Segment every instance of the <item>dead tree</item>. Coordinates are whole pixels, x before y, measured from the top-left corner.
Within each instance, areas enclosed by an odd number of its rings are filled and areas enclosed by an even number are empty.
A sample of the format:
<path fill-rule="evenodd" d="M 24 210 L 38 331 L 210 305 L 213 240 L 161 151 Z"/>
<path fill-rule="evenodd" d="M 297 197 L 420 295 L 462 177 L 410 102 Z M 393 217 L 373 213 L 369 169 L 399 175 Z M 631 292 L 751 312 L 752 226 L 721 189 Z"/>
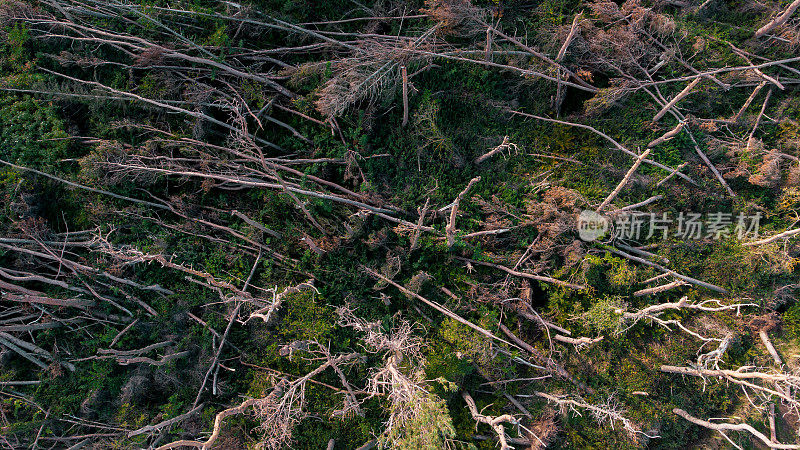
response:
<path fill-rule="evenodd" d="M 490 426 L 497 435 L 500 445 L 501 450 L 508 450 L 512 448 L 508 442 L 509 440 L 506 434 L 503 424 L 505 422 L 515 425 L 519 422 L 512 415 L 506 414 L 494 417 L 481 414 L 478 410 L 474 400 L 468 392 L 462 391 L 461 395 L 468 407 L 473 418 L 478 423 L 483 423 Z"/>
<path fill-rule="evenodd" d="M 724 431 L 746 431 L 756 438 L 760 440 L 763 444 L 769 448 L 778 449 L 799 449 L 800 445 L 790 444 L 780 444 L 769 438 L 748 424 L 744 423 L 735 424 L 727 423 L 714 423 L 694 417 L 682 409 L 674 407 L 673 412 L 677 415 L 685 419 L 690 422 L 708 429 L 720 432 L 724 437 Z"/>
<path fill-rule="evenodd" d="M 664 319 L 660 316 L 669 311 L 680 311 L 678 310 L 709 312 L 734 311 L 739 315 L 742 308 L 749 307 L 756 307 L 756 304 L 748 303 L 739 303 L 728 305 L 724 305 L 718 300 L 707 300 L 699 302 L 691 302 L 684 296 L 678 302 L 666 303 L 650 306 L 635 312 L 630 312 L 622 308 L 618 308 L 614 311 L 619 315 L 621 323 L 620 331 L 624 332 L 643 320 L 650 321 L 666 328 L 670 330 L 670 326 L 675 326 L 684 331 L 692 336 L 704 341 L 714 340 L 719 342 L 719 338 L 709 338 L 701 335 L 685 326 L 680 320 L 674 319 Z"/>
<path fill-rule="evenodd" d="M 757 30 L 753 37 L 760 38 L 766 35 L 776 28 L 786 23 L 794 12 L 800 7 L 800 0 L 796 0 L 787 6 L 785 10 L 778 15 L 772 20 Z"/>
<path fill-rule="evenodd" d="M 689 367 L 681 367 L 662 365 L 661 372 L 694 376 L 707 380 L 713 377 L 730 382 L 761 397 L 763 403 L 772 398 L 777 398 L 785 405 L 792 414 L 797 415 L 800 410 L 800 402 L 796 397 L 795 393 L 800 385 L 800 379 L 797 375 L 778 371 L 765 372 L 757 371 L 755 367 L 742 367 L 737 370 L 721 369 L 709 369 Z M 749 400 L 752 404 L 757 397 L 749 396 Z M 759 404 L 753 405 L 760 408 Z"/>
<path fill-rule="evenodd" d="M 587 410 L 596 421 L 601 424 L 607 424 L 613 427 L 615 423 L 619 423 L 632 439 L 637 439 L 641 436 L 651 439 L 659 436 L 643 432 L 629 419 L 624 416 L 625 412 L 613 397 L 609 397 L 604 404 L 598 405 L 590 404 L 579 398 L 572 398 L 568 396 L 557 396 L 541 392 L 534 393 L 540 397 L 559 406 L 559 408 L 563 414 L 570 412 L 580 415 L 580 410 Z"/>
<path fill-rule="evenodd" d="M 455 224 L 461 201 L 466 194 L 473 185 L 481 180 L 480 175 L 470 180 L 466 187 L 458 195 L 452 204 L 451 208 L 449 221 L 446 230 L 448 248 L 454 244 L 455 240 L 456 224 Z"/>
<path fill-rule="evenodd" d="M 204 441 L 180 440 L 158 447 L 158 450 L 164 450 L 183 447 L 193 447 L 205 450 L 211 448 L 220 435 L 223 422 L 226 418 L 235 415 L 249 413 L 262 423 L 259 427 L 261 434 L 260 443 L 264 448 L 277 449 L 282 448 L 285 443 L 291 439 L 293 426 L 306 414 L 303 409 L 304 405 L 306 385 L 311 379 L 336 364 L 344 364 L 354 360 L 359 354 L 352 353 L 337 356 L 326 361 L 299 379 L 291 381 L 280 381 L 267 396 L 259 398 L 252 398 L 244 401 L 237 406 L 223 410 L 216 415 L 211 436 Z"/>

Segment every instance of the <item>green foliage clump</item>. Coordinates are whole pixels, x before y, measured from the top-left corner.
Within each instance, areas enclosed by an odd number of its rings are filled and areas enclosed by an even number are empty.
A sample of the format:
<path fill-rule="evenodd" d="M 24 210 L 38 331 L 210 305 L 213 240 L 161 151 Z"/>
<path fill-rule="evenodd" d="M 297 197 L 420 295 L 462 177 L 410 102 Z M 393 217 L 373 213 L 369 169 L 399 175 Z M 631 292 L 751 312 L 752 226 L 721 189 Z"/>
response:
<path fill-rule="evenodd" d="M 788 334 L 795 339 L 800 339 L 800 303 L 795 303 L 783 314 L 784 328 Z"/>
<path fill-rule="evenodd" d="M 286 295 L 283 301 L 285 316 L 282 320 L 280 335 L 285 338 L 297 340 L 310 340 L 315 339 L 320 342 L 324 342 L 333 337 L 335 314 L 331 308 L 320 304 L 323 300 L 312 290 L 303 290 L 303 291 Z"/>
<path fill-rule="evenodd" d="M 637 276 L 637 269 L 626 261 L 619 259 L 615 259 L 612 263 L 611 269 L 606 273 L 610 284 L 618 287 L 631 286 L 636 282 Z"/>
<path fill-rule="evenodd" d="M 615 334 L 620 331 L 620 320 L 618 311 L 620 308 L 621 300 L 617 297 L 612 297 L 606 296 L 594 302 L 584 315 L 590 328 L 595 331 L 601 334 Z"/>
<path fill-rule="evenodd" d="M 42 168 L 48 168 L 67 156 L 69 147 L 68 135 L 64 129 L 64 124 L 58 115 L 57 108 L 51 103 L 44 103 L 29 96 L 19 97 L 10 95 L 0 97 L 0 157 L 14 163 L 31 167 Z"/>
<path fill-rule="evenodd" d="M 27 44 L 30 39 L 29 31 L 26 25 L 21 23 L 16 23 L 7 27 L 6 32 L 6 41 L 0 47 L 3 55 L 2 60 L 5 64 L 13 68 L 19 68 L 25 65 L 27 61 Z"/>
<path fill-rule="evenodd" d="M 475 363 L 478 367 L 488 368 L 492 362 L 492 354 L 491 343 L 489 338 L 473 329 L 450 318 L 443 320 L 439 333 L 442 339 L 451 344 L 454 356 L 460 359 L 464 358 Z"/>
<path fill-rule="evenodd" d="M 455 429 L 444 400 L 433 394 L 426 392 L 416 393 L 412 401 L 414 405 L 415 413 L 400 426 L 391 426 L 379 441 L 379 448 L 390 449 L 438 450 L 446 447 L 447 441 L 455 437 Z"/>

